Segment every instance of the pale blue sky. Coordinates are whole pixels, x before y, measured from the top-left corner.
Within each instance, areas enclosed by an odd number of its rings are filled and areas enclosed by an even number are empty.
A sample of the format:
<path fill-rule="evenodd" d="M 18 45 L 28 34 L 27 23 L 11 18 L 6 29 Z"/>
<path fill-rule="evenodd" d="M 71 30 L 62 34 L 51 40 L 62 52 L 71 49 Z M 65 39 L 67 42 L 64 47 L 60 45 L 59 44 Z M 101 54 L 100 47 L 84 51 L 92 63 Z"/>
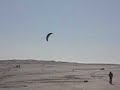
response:
<path fill-rule="evenodd" d="M 93 63 L 120 63 L 120 27 L 120 0 L 0 0 L 0 59 L 32 59 L 47 60 L 68 61 L 72 62 Z M 45 39 L 46 35 L 50 32 L 55 33 L 49 38 L 49 42 L 46 42 Z"/>

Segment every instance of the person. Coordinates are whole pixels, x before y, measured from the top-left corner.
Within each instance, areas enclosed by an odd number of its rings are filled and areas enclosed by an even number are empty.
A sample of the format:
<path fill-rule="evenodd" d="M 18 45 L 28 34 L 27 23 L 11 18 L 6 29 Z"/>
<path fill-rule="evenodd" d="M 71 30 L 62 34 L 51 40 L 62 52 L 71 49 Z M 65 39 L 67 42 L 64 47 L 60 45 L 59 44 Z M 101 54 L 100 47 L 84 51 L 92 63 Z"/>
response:
<path fill-rule="evenodd" d="M 19 67 L 20 69 L 20 64 Z"/>
<path fill-rule="evenodd" d="M 113 73 L 111 71 L 109 74 L 109 83 L 112 84 Z"/>

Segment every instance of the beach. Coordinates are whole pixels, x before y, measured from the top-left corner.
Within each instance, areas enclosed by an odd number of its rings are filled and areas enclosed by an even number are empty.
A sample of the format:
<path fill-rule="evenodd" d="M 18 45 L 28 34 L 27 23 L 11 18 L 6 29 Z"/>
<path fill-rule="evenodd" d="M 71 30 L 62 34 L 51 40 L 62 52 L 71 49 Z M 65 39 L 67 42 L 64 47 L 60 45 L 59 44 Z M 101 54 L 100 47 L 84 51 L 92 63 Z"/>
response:
<path fill-rule="evenodd" d="M 46 61 L 27 60 L 5 60 L 1 61 L 0 62 L 0 90 L 120 90 L 120 65 L 118 64 L 90 64 L 74 63 L 64 62 Z M 109 77 L 108 75 L 110 71 L 113 73 L 113 85 L 109 84 Z M 20 65 L 20 67 L 17 67 L 17 65 Z"/>

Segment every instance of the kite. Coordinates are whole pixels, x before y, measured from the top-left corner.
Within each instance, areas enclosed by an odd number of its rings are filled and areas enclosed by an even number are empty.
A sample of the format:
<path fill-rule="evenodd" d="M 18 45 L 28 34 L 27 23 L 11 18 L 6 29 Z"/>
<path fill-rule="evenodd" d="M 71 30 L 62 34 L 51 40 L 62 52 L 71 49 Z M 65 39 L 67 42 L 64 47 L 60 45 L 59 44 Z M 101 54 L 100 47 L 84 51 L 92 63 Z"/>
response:
<path fill-rule="evenodd" d="M 49 33 L 48 35 L 47 33 L 46 40 L 47 42 L 48 40 L 50 35 L 54 33 Z"/>

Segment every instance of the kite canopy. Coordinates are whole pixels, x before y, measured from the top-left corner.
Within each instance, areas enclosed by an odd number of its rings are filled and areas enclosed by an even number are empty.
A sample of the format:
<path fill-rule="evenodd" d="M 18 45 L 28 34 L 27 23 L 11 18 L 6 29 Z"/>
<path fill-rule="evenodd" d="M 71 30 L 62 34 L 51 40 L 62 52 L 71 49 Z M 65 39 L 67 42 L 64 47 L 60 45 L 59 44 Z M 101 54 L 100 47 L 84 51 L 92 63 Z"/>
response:
<path fill-rule="evenodd" d="M 50 35 L 54 33 L 49 33 L 48 35 L 47 33 L 46 40 L 47 42 L 48 40 Z"/>

